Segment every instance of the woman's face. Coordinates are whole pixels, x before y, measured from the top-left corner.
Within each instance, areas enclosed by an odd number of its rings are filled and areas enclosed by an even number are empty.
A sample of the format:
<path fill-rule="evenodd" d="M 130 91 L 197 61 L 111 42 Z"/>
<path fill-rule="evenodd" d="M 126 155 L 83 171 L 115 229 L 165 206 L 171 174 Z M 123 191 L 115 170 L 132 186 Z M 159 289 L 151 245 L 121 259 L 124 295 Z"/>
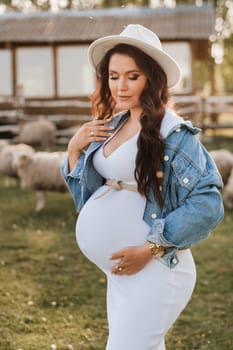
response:
<path fill-rule="evenodd" d="M 125 54 L 120 54 L 116 53 L 111 56 L 109 63 L 109 86 L 113 99 L 115 100 L 117 109 L 122 110 L 128 110 L 141 109 L 140 97 L 145 87 L 147 80 L 145 75 L 138 67 L 135 62 L 133 58 Z"/>

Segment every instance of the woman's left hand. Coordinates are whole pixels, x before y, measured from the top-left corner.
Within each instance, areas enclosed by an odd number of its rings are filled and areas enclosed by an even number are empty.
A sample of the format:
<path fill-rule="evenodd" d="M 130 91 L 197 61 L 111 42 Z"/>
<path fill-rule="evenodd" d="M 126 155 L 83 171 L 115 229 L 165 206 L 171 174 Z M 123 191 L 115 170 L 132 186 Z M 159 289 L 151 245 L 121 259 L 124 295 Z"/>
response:
<path fill-rule="evenodd" d="M 143 269 L 152 258 L 151 250 L 150 249 L 146 243 L 144 246 L 140 246 L 130 247 L 126 248 L 112 254 L 113 255 L 109 258 L 112 260 L 118 260 L 118 261 L 114 266 L 112 269 L 112 273 L 114 274 L 123 275 L 132 275 L 138 272 Z"/>

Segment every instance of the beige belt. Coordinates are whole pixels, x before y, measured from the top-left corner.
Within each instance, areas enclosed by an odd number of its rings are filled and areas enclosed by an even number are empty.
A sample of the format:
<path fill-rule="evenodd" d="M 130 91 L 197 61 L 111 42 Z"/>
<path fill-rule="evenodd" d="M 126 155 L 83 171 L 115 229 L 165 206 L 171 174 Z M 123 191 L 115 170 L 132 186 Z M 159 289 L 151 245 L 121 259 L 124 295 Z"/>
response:
<path fill-rule="evenodd" d="M 109 188 L 98 196 L 93 199 L 98 199 L 105 195 L 112 189 L 116 190 L 117 191 L 124 189 L 135 192 L 138 192 L 136 184 L 129 184 L 120 180 L 111 179 L 107 179 L 105 183 L 105 185 L 109 186 Z"/>

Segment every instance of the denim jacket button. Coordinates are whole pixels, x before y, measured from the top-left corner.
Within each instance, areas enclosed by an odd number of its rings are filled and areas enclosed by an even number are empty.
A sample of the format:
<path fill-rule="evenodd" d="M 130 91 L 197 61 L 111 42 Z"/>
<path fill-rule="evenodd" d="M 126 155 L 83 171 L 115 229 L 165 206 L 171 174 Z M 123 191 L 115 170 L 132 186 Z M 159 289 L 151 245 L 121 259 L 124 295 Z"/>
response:
<path fill-rule="evenodd" d="M 151 216 L 151 218 L 156 219 L 157 218 L 157 214 L 156 213 L 152 213 Z"/>
<path fill-rule="evenodd" d="M 177 264 L 178 262 L 176 258 L 172 258 L 172 262 L 173 264 Z"/>
<path fill-rule="evenodd" d="M 180 132 L 181 130 L 181 128 L 179 127 L 178 128 L 177 127 L 175 131 L 177 132 Z"/>
<path fill-rule="evenodd" d="M 188 178 L 184 178 L 183 181 L 184 184 L 186 184 L 190 181 L 189 180 Z"/>
<path fill-rule="evenodd" d="M 164 161 L 168 161 L 169 160 L 169 156 L 167 155 L 164 156 Z"/>

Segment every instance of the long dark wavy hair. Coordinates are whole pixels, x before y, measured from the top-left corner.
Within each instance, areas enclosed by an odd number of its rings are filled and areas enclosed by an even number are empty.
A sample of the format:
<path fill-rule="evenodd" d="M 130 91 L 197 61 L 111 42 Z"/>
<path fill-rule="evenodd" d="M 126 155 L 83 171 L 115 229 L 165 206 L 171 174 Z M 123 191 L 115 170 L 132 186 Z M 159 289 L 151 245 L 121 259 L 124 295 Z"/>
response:
<path fill-rule="evenodd" d="M 166 74 L 157 62 L 139 49 L 133 46 L 124 44 L 118 44 L 107 52 L 103 59 L 97 67 L 96 71 L 97 75 L 97 87 L 91 99 L 93 108 L 98 119 L 104 119 L 113 115 L 116 104 L 111 95 L 108 83 L 109 79 L 109 60 L 114 53 L 127 55 L 133 59 L 140 70 L 145 74 L 147 81 L 145 88 L 140 97 L 141 101 L 142 113 L 140 121 L 141 123 L 141 130 L 137 142 L 138 150 L 136 158 L 135 176 L 138 186 L 138 191 L 148 199 L 150 187 L 152 189 L 157 200 L 161 207 L 163 202 L 162 193 L 163 171 L 163 163 L 165 143 L 160 134 L 160 126 L 165 113 L 165 109 L 168 102 L 169 97 Z"/>

